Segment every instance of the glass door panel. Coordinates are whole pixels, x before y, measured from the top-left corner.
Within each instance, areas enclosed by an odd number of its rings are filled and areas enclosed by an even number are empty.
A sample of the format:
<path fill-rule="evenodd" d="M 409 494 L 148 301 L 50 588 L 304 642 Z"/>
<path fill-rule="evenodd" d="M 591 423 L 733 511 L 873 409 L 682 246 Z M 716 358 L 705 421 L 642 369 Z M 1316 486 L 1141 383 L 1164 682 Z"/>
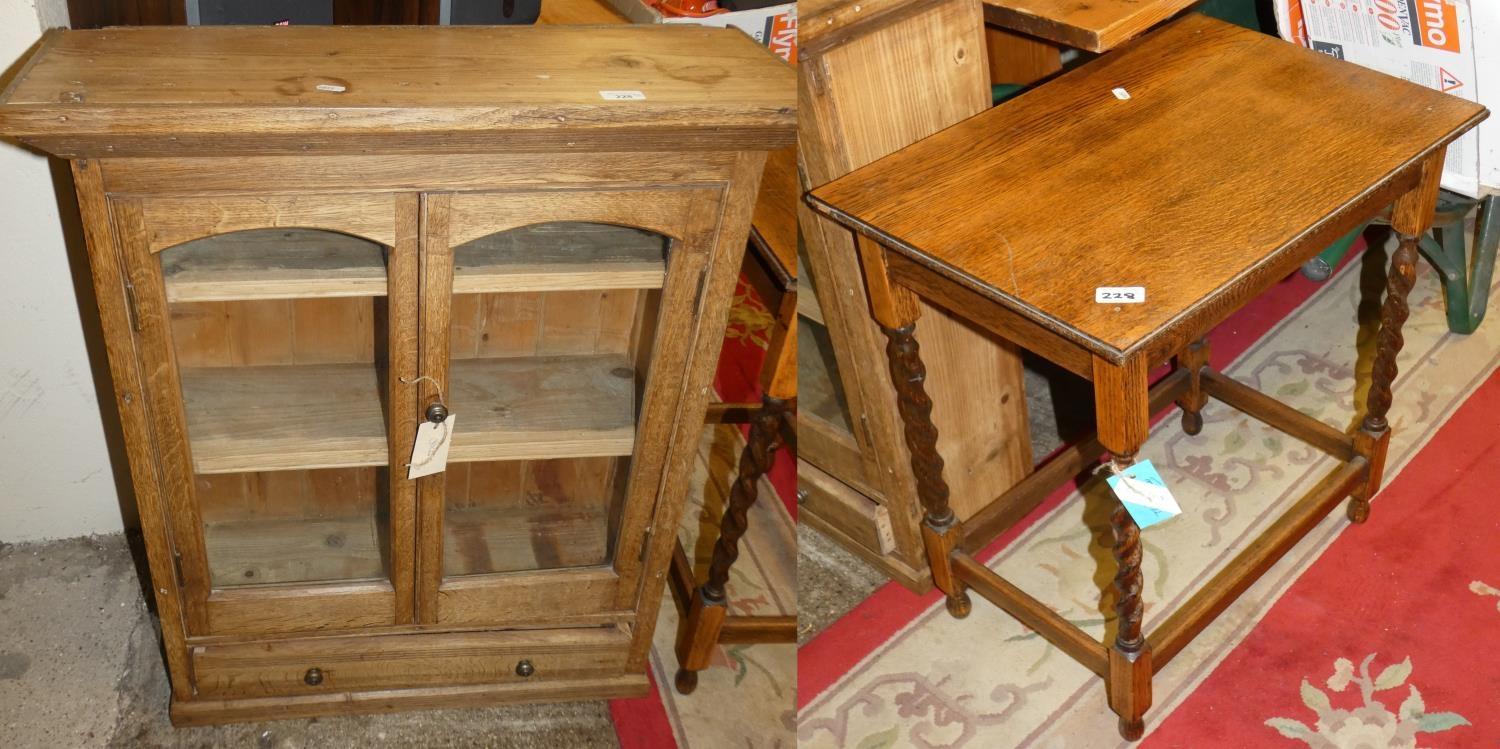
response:
<path fill-rule="evenodd" d="M 210 584 L 214 590 L 254 585 L 386 579 L 390 576 L 389 512 L 390 478 L 385 406 L 387 385 L 387 248 L 374 242 L 335 232 L 303 229 L 252 229 L 195 240 L 164 249 L 159 254 L 170 319 L 170 339 L 182 389 L 195 496 L 200 515 Z"/>
<path fill-rule="evenodd" d="M 554 221 L 491 234 L 455 247 L 449 336 L 451 409 L 458 419 L 445 478 L 442 564 L 445 577 L 597 566 L 612 562 L 635 442 L 636 426 L 665 268 L 668 239 L 651 232 L 605 224 Z"/>

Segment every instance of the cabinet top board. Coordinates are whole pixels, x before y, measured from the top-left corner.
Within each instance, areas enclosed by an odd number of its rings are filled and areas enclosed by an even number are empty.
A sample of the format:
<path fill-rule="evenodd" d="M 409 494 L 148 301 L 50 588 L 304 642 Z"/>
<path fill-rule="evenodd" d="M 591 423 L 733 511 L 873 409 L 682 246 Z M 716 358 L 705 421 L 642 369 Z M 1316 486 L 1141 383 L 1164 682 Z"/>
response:
<path fill-rule="evenodd" d="M 1217 321 L 1237 307 L 1223 301 L 1255 294 L 1412 185 L 1423 160 L 1479 123 L 1489 112 L 1479 105 L 1198 14 L 1191 14 L 995 107 L 811 191 L 811 207 L 874 238 L 898 254 L 1114 363 L 1142 348 L 1151 352 L 1202 320 Z M 1101 300 L 1100 292 L 1113 287 L 1143 287 L 1145 295 L 1120 304 Z"/>
<path fill-rule="evenodd" d="M 146 27 L 50 32 L 0 97 L 0 134 L 64 157 L 153 155 L 304 154 L 390 152 L 766 150 L 795 142 L 795 71 L 740 31 L 684 25 L 649 26 L 413 27 Z"/>

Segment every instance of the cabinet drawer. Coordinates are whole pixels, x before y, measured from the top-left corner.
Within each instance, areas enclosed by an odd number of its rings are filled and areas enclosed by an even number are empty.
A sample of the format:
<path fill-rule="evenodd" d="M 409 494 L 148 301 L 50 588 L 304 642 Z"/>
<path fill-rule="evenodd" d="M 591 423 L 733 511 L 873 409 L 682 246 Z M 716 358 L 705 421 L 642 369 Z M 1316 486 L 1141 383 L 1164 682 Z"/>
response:
<path fill-rule="evenodd" d="M 630 638 L 612 627 L 591 629 L 392 635 L 313 639 L 200 646 L 193 650 L 193 667 L 199 696 L 222 698 L 307 694 L 465 684 L 529 683 L 620 675 L 624 669 Z"/>

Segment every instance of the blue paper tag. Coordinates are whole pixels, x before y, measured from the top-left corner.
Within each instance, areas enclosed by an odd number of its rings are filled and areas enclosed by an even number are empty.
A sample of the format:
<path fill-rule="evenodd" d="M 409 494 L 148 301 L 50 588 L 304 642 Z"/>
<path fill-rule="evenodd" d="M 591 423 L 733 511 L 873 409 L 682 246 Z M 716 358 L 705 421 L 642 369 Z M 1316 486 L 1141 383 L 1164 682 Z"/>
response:
<path fill-rule="evenodd" d="M 1139 527 L 1143 529 L 1181 514 L 1181 508 L 1150 461 L 1146 460 L 1132 465 L 1120 473 L 1108 476 L 1105 480 Z"/>

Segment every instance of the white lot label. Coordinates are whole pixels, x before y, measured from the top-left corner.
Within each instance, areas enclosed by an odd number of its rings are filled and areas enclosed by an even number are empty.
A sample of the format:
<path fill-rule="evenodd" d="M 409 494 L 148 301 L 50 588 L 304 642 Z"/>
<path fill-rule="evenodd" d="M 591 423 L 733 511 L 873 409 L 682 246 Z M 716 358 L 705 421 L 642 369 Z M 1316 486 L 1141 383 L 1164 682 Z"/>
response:
<path fill-rule="evenodd" d="M 646 96 L 642 91 L 634 90 L 602 90 L 598 92 L 602 99 L 612 101 L 631 101 L 646 100 Z"/>
<path fill-rule="evenodd" d="M 424 421 L 419 425 L 408 470 L 408 480 L 441 472 L 445 469 L 455 423 L 456 415 L 450 413 L 442 423 Z"/>
<path fill-rule="evenodd" d="M 1135 286 L 1131 287 L 1096 287 L 1095 303 L 1108 304 L 1121 304 L 1144 303 L 1146 296 L 1144 287 Z"/>

